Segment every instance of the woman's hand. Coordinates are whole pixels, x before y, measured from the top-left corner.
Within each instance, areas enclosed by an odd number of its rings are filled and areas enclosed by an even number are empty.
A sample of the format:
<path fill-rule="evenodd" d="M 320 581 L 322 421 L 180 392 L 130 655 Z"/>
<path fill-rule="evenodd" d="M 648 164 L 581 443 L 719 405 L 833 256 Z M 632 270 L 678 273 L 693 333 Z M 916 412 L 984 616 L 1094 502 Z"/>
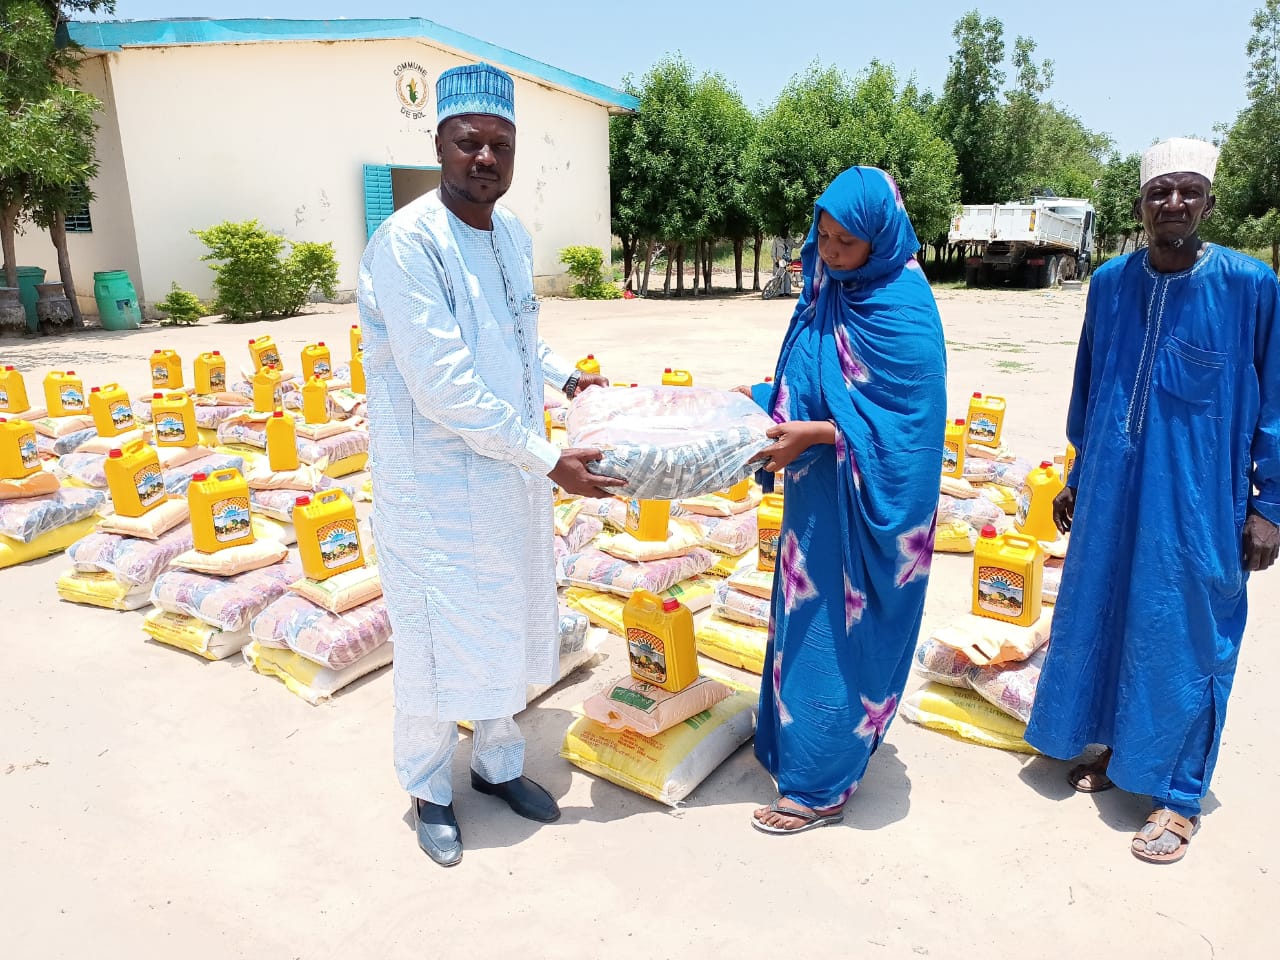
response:
<path fill-rule="evenodd" d="M 830 422 L 791 421 L 780 424 L 768 430 L 766 435 L 776 442 L 761 453 L 757 458 L 767 460 L 764 468 L 767 472 L 776 473 L 786 469 L 812 446 L 823 444 L 834 444 L 836 440 L 836 426 Z"/>
<path fill-rule="evenodd" d="M 750 399 L 754 399 L 750 387 L 744 385 L 740 385 L 733 388 L 731 392 L 736 392 Z"/>
<path fill-rule="evenodd" d="M 579 379 L 575 395 L 580 394 L 588 389 L 598 387 L 610 387 L 610 381 L 601 375 L 583 373 Z"/>

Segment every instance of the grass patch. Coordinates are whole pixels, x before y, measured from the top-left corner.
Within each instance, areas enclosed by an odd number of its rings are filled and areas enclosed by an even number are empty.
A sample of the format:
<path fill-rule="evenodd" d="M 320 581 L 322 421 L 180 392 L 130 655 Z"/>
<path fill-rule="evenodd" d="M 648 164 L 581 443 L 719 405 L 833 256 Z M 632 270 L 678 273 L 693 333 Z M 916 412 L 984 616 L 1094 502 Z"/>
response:
<path fill-rule="evenodd" d="M 1035 369 L 1034 365 L 1029 363 L 1017 361 L 1005 360 L 995 362 L 994 366 L 1002 372 L 1013 373 L 1031 372 Z"/>

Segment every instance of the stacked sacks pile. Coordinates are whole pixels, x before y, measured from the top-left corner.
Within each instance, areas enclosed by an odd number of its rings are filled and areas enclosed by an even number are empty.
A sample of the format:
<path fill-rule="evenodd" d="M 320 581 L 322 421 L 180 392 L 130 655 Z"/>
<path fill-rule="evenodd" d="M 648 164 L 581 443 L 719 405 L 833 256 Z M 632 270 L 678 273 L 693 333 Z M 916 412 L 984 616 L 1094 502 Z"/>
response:
<path fill-rule="evenodd" d="M 140 517 L 124 517 L 112 512 L 103 516 L 98 530 L 68 546 L 66 553 L 73 566 L 59 577 L 56 586 L 59 597 L 65 601 L 118 610 L 135 610 L 149 605 L 151 592 L 156 580 L 176 558 L 194 547 L 187 503 L 181 499 L 167 499 Z"/>
<path fill-rule="evenodd" d="M 97 512 L 108 500 L 102 491 L 78 489 L 60 489 L 56 478 L 44 470 L 21 481 L 0 481 L 0 568 L 12 566 L 61 552 L 77 540 L 91 532 L 98 522 Z M 47 491 L 32 494 L 37 490 Z"/>
<path fill-rule="evenodd" d="M 289 586 L 289 592 L 275 600 L 254 618 L 250 628 L 251 643 L 244 651 L 245 660 L 259 673 L 281 679 L 289 690 L 312 704 L 327 698 L 346 685 L 391 663 L 391 626 L 376 564 L 367 558 L 350 498 L 342 491 L 328 491 L 312 496 L 296 496 L 295 513 L 304 576 Z"/>
<path fill-rule="evenodd" d="M 288 548 L 276 538 L 258 538 L 253 527 L 247 484 L 237 470 L 227 470 L 208 476 L 196 474 L 188 492 L 194 548 L 176 557 L 170 565 L 174 568 L 158 576 L 151 592 L 151 602 L 158 609 L 145 620 L 143 630 L 154 639 L 212 660 L 225 659 L 245 647 L 250 621 L 299 577 L 299 565 L 288 560 Z"/>
<path fill-rule="evenodd" d="M 313 425 L 300 422 L 296 424 L 298 459 L 304 464 L 318 467 L 330 478 L 345 477 L 364 470 L 368 463 L 369 437 L 363 419 L 352 418 L 344 421 L 332 420 L 326 423 Z M 271 414 L 248 411 L 224 420 L 218 427 L 217 434 L 220 450 L 251 454 L 261 457 L 267 448 L 266 424 Z"/>

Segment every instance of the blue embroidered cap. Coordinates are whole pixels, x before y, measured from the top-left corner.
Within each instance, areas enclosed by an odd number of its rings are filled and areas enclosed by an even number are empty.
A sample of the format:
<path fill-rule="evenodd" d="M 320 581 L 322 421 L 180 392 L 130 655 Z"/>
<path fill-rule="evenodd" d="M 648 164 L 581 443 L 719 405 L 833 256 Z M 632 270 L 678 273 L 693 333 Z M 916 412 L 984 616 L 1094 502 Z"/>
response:
<path fill-rule="evenodd" d="M 478 63 L 449 69 L 439 76 L 436 87 L 437 113 L 438 126 L 453 116 L 472 114 L 497 116 L 515 125 L 514 110 L 514 82 L 509 74 L 486 63 Z"/>

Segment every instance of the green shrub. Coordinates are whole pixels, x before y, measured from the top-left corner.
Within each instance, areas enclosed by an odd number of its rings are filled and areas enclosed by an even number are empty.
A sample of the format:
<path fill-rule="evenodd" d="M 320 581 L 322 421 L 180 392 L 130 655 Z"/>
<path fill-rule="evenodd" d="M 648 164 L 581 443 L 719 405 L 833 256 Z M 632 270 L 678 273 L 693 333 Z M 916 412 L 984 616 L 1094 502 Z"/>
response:
<path fill-rule="evenodd" d="M 165 326 L 194 324 L 210 312 L 196 296 L 180 287 L 176 282 L 171 285 L 171 290 L 167 297 L 155 305 L 155 309 L 167 316 L 160 325 Z"/>
<path fill-rule="evenodd" d="M 597 300 L 618 299 L 623 295 L 612 282 L 606 281 L 603 275 L 603 253 L 600 248 L 590 246 L 581 245 L 567 247 L 560 252 L 560 262 L 566 265 L 568 272 L 578 280 L 570 290 L 575 297 Z"/>
<path fill-rule="evenodd" d="M 331 300 L 336 292 L 338 266 L 331 243 L 294 242 L 285 255 L 286 239 L 263 228 L 256 219 L 243 222 L 226 222 L 207 229 L 192 231 L 210 251 L 200 259 L 210 262 L 215 275 L 215 311 L 234 321 L 251 320 L 271 316 L 288 317 L 298 314 L 314 290 Z"/>

